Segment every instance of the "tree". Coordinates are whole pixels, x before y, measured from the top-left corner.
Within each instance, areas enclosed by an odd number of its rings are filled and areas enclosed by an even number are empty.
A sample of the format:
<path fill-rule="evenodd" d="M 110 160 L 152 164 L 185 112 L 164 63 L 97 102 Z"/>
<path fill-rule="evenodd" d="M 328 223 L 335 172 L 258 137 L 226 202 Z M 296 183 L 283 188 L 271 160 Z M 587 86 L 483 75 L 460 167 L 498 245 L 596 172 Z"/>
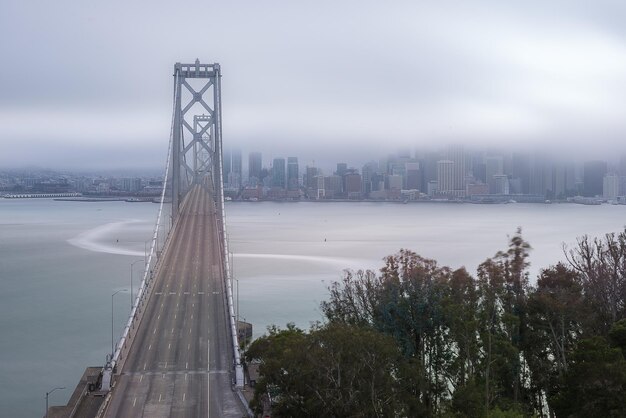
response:
<path fill-rule="evenodd" d="M 270 389 L 274 392 L 272 414 L 278 417 L 312 417 L 325 416 L 346 417 L 350 416 L 379 417 L 406 415 L 406 407 L 403 403 L 401 393 L 404 382 L 397 378 L 405 374 L 401 369 L 405 366 L 401 354 L 392 338 L 367 328 L 335 323 L 315 326 L 307 333 L 290 325 L 287 330 L 271 329 L 269 334 L 253 342 L 246 355 L 247 360 L 260 362 L 259 372 L 262 376 L 255 389 L 255 397 L 252 404 L 259 413 L 261 396 Z"/>
<path fill-rule="evenodd" d="M 585 235 L 577 240 L 576 246 L 568 251 L 565 247 L 565 253 L 571 266 L 580 273 L 586 302 L 591 314 L 589 323 L 586 329 L 588 335 L 596 335 L 597 332 L 606 337 L 613 323 L 622 318 L 626 317 L 626 230 L 618 234 L 610 233 L 605 235 L 603 239 L 596 238 L 592 239 Z"/>
<path fill-rule="evenodd" d="M 492 406 L 499 406 L 506 410 L 530 403 L 530 396 L 524 384 L 528 379 L 526 375 L 527 366 L 523 351 L 526 346 L 526 336 L 528 325 L 527 303 L 529 286 L 527 268 L 529 264 L 527 260 L 530 246 L 521 236 L 520 228 L 509 241 L 509 248 L 505 251 L 498 252 L 492 259 L 488 259 L 478 267 L 478 285 L 481 301 L 478 309 L 481 323 L 481 340 L 484 347 L 484 356 L 482 360 L 482 366 L 485 396 L 485 411 L 489 410 Z"/>
<path fill-rule="evenodd" d="M 597 336 L 592 338 L 581 340 L 573 354 L 571 364 L 565 375 L 565 384 L 561 391 L 553 397 L 552 404 L 558 417 L 587 417 L 591 416 L 606 417 L 621 417 L 626 416 L 626 364 L 620 348 L 611 347 L 604 337 Z"/>

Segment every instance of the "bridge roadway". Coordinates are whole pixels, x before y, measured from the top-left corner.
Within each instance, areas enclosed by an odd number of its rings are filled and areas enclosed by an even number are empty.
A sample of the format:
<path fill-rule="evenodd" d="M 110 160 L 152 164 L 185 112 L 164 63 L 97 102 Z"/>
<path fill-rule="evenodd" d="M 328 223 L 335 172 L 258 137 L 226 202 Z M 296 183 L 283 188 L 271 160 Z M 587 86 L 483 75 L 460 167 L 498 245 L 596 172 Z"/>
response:
<path fill-rule="evenodd" d="M 166 252 L 142 321 L 121 374 L 117 379 L 112 398 L 107 411 L 106 417 L 241 417 L 247 414 L 232 388 L 232 352 L 228 330 L 222 260 L 217 229 L 215 205 L 207 192 L 199 186 L 194 186 L 185 199 L 169 247 Z"/>

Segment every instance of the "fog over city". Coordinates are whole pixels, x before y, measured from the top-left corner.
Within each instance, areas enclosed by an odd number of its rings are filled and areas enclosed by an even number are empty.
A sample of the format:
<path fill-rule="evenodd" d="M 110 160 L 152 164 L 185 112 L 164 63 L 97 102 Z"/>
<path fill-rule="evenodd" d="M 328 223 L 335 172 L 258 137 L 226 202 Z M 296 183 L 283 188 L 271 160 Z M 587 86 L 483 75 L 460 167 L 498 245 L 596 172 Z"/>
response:
<path fill-rule="evenodd" d="M 10 1 L 0 3 L 0 159 L 0 167 L 36 166 L 63 169 L 163 168 L 172 115 L 172 76 L 174 62 L 220 62 L 223 71 L 222 90 L 225 144 L 271 156 L 298 155 L 303 163 L 342 160 L 359 164 L 402 147 L 431 149 L 451 143 L 513 149 L 540 149 L 576 157 L 611 159 L 625 151 L 626 119 L 622 116 L 626 105 L 626 5 L 620 1 L 528 1 L 517 4 L 495 1 L 440 1 L 435 3 L 410 1 L 222 2 L 93 2 L 62 0 L 56 2 Z"/>

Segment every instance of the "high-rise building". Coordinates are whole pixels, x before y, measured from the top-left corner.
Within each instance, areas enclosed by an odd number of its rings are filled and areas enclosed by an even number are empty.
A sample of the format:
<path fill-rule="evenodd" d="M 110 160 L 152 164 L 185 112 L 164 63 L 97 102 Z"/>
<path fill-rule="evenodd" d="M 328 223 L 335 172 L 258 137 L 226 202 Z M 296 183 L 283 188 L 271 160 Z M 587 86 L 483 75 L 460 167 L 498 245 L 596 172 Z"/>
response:
<path fill-rule="evenodd" d="M 230 149 L 223 149 L 222 154 L 222 176 L 223 184 L 227 186 L 229 183 L 229 177 L 231 170 L 231 161 L 232 163 L 231 153 Z"/>
<path fill-rule="evenodd" d="M 259 152 L 252 152 L 249 154 L 248 169 L 248 174 L 249 182 L 250 186 L 255 186 L 259 183 L 261 179 L 262 161 L 262 154 Z"/>
<path fill-rule="evenodd" d="M 530 163 L 528 154 L 518 153 L 514 153 L 512 156 L 512 178 L 519 179 L 520 189 L 519 193 L 525 194 L 529 194 L 530 174 Z"/>
<path fill-rule="evenodd" d="M 239 189 L 242 184 L 242 152 L 238 149 L 234 149 L 231 153 L 231 168 L 228 179 L 230 187 Z"/>
<path fill-rule="evenodd" d="M 375 170 L 372 165 L 372 163 L 368 163 L 363 166 L 361 170 L 362 176 L 362 188 L 361 192 L 363 197 L 367 198 L 372 190 L 372 177 L 375 172 Z"/>
<path fill-rule="evenodd" d="M 310 166 L 306 166 L 304 184 L 307 190 L 315 190 L 319 189 L 318 185 L 320 180 L 316 179 L 319 174 L 318 169 L 315 167 Z"/>
<path fill-rule="evenodd" d="M 453 168 L 453 190 L 457 191 L 456 194 L 464 194 L 465 188 L 464 180 L 466 173 L 466 158 L 463 146 L 458 145 L 456 146 L 450 146 L 447 151 L 446 160 L 452 161 L 454 163 Z"/>
<path fill-rule="evenodd" d="M 437 163 L 441 158 L 440 153 L 433 152 L 429 152 L 424 155 L 423 164 L 423 187 L 426 188 L 427 184 L 432 181 L 437 181 L 437 170 L 438 172 Z"/>
<path fill-rule="evenodd" d="M 390 190 L 398 191 L 398 192 L 402 190 L 403 179 L 404 178 L 400 175 L 391 174 L 387 176 L 387 182 L 388 186 L 387 189 Z"/>
<path fill-rule="evenodd" d="M 437 162 L 437 190 L 438 194 L 445 195 L 454 195 L 455 188 L 454 187 L 455 183 L 454 172 L 454 162 L 450 160 L 441 160 Z"/>
<path fill-rule="evenodd" d="M 420 168 L 420 164 L 416 162 L 405 163 L 405 189 L 410 190 L 422 190 L 422 177 Z"/>
<path fill-rule="evenodd" d="M 347 171 L 347 163 L 337 163 L 337 169 L 335 173 L 337 175 L 341 177 L 343 177 Z"/>
<path fill-rule="evenodd" d="M 609 174 L 603 177 L 603 198 L 608 199 L 615 200 L 619 196 L 620 190 L 620 179 L 619 175 L 615 174 Z"/>
<path fill-rule="evenodd" d="M 583 182 L 583 190 L 584 196 L 592 197 L 595 196 L 601 196 L 603 192 L 603 179 L 607 171 L 607 163 L 604 161 L 588 161 L 584 163 Z"/>
<path fill-rule="evenodd" d="M 498 175 L 494 175 L 494 179 L 495 188 L 494 193 L 496 194 L 509 195 L 510 193 L 509 183 L 509 179 L 507 175 L 505 174 L 496 174 Z"/>
<path fill-rule="evenodd" d="M 362 180 L 361 175 L 356 172 L 352 172 L 345 175 L 345 193 L 349 199 L 360 199 L 362 196 L 361 189 L 362 191 Z"/>
<path fill-rule="evenodd" d="M 297 157 L 288 157 L 287 162 L 287 186 L 288 190 L 299 190 L 299 172 L 298 161 Z"/>
<path fill-rule="evenodd" d="M 331 199 L 337 197 L 341 193 L 342 183 L 342 177 L 337 175 L 332 175 L 324 177 L 324 194 L 325 198 Z"/>
<path fill-rule="evenodd" d="M 503 174 L 503 158 L 500 156 L 491 156 L 485 158 L 485 171 L 486 183 L 489 187 L 490 193 L 496 193 L 496 185 L 495 181 L 494 176 Z"/>
<path fill-rule="evenodd" d="M 286 178 L 285 173 L 286 175 L 285 158 L 276 158 L 273 160 L 272 173 L 272 187 L 285 188 L 286 186 Z"/>

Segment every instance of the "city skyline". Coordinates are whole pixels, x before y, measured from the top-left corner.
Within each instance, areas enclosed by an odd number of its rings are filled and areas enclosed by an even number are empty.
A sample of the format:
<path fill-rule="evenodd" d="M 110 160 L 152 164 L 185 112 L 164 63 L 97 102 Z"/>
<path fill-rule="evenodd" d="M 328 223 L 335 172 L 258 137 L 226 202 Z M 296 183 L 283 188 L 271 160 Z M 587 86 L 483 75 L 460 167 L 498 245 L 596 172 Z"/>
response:
<path fill-rule="evenodd" d="M 317 161 L 329 154 L 344 155 L 358 147 L 359 158 L 379 153 L 388 146 L 419 146 L 457 142 L 477 146 L 505 146 L 595 154 L 594 158 L 625 150 L 626 123 L 621 114 L 626 102 L 626 30 L 622 24 L 626 6 L 619 2 L 530 1 L 519 5 L 486 0 L 467 3 L 448 1 L 431 4 L 403 1 L 386 4 L 350 1 L 325 5 L 242 2 L 237 4 L 192 2 L 193 16 L 170 4 L 136 3 L 131 7 L 124 3 L 87 4 L 65 0 L 53 4 L 7 3 L 0 6 L 0 33 L 7 42 L 0 44 L 0 55 L 7 64 L 0 69 L 0 167 L 38 166 L 76 169 L 162 168 L 166 153 L 171 116 L 171 72 L 174 62 L 220 62 L 223 69 L 224 141 L 244 149 L 264 144 L 264 149 L 306 155 Z M 190 30 L 154 31 L 153 27 L 194 27 Z"/>

